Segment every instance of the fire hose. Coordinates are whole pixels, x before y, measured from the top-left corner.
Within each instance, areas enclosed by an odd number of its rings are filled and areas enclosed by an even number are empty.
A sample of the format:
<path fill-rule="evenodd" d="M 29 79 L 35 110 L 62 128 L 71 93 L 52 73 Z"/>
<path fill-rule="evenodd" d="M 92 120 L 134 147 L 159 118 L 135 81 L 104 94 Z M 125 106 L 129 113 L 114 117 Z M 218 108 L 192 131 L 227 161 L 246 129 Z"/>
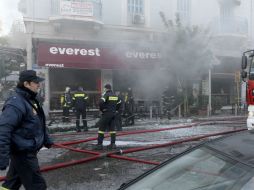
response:
<path fill-rule="evenodd" d="M 91 154 L 96 155 L 91 157 L 78 160 L 70 161 L 57 164 L 50 166 L 40 168 L 42 172 L 44 172 L 57 169 L 79 164 L 88 162 L 99 158 L 108 157 L 137 162 L 141 163 L 157 165 L 160 163 L 156 162 L 144 160 L 143 160 L 121 156 L 115 154 L 126 154 L 150 149 L 159 148 L 170 146 L 183 143 L 185 142 L 194 141 L 209 137 L 222 135 L 246 130 L 248 129 L 239 129 L 235 130 L 221 132 L 203 135 L 198 136 L 179 140 L 174 141 L 157 145 L 148 146 L 146 147 L 132 148 L 124 150 L 117 151 L 109 153 L 105 153 L 103 154 L 98 152 L 86 150 L 83 150 L 66 146 L 66 145 L 79 144 L 76 142 L 81 142 L 79 143 L 95 140 L 98 138 L 91 138 L 80 141 L 76 141 L 60 144 L 55 144 L 55 147 L 64 148 L 68 149 L 72 151 Z M 132 134 L 138 134 L 142 132 L 140 131 L 143 131 L 143 133 L 148 132 L 155 132 L 169 130 L 164 128 L 163 129 L 151 130 L 143 130 L 134 132 L 126 132 L 119 135 L 120 136 L 122 136 Z M 190 127 L 190 125 L 186 126 L 176 127 L 170 128 L 170 130 Z M 4 181 L 5 177 L 0 177 L 0 181 Z"/>

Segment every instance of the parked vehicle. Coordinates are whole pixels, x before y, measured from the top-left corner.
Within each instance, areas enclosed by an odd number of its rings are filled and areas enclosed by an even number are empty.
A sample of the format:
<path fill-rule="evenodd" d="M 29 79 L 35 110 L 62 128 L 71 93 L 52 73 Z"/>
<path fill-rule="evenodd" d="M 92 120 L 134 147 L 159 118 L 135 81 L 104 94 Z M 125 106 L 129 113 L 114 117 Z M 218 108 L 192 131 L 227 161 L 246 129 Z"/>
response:
<path fill-rule="evenodd" d="M 118 190 L 254 190 L 254 153 L 253 149 L 254 143 L 254 132 L 250 131 L 245 131 L 236 134 L 232 134 L 215 140 L 203 143 L 178 155 L 147 172 L 130 182 L 121 186 Z"/>
<path fill-rule="evenodd" d="M 246 86 L 246 103 L 248 107 L 248 112 L 247 125 L 248 129 L 253 129 L 254 127 L 254 58 L 253 60 L 254 54 L 254 50 L 250 50 L 243 53 L 242 60 L 241 69 L 242 69 L 241 73 L 242 81 L 245 82 Z"/>

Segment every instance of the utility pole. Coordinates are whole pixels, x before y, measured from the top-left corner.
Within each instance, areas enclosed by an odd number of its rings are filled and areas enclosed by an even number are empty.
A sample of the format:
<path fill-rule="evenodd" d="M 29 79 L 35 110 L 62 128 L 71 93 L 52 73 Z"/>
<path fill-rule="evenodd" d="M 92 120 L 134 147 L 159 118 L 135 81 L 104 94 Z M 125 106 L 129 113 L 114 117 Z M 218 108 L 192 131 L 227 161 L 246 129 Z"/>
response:
<path fill-rule="evenodd" d="M 212 97 L 211 93 L 212 89 L 211 91 L 211 69 L 209 69 L 209 73 L 208 86 L 209 97 L 208 100 L 208 106 L 207 115 L 210 116 L 211 116 L 211 112 L 212 108 L 211 103 L 211 95 Z"/>
<path fill-rule="evenodd" d="M 0 55 L 0 78 L 1 80 L 4 76 L 5 70 L 4 66 L 5 68 L 4 64 L 4 60 L 2 55 Z"/>
<path fill-rule="evenodd" d="M 251 47 L 253 47 L 254 45 L 254 36 L 253 32 L 254 34 L 253 25 L 253 0 L 250 0 L 250 31 L 251 43 Z"/>

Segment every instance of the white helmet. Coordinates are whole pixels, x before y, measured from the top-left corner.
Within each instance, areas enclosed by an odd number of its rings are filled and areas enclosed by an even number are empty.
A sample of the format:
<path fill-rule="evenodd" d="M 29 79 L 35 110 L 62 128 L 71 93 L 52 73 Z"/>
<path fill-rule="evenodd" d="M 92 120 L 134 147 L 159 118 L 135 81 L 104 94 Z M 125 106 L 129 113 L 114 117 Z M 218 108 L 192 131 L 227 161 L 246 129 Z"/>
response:
<path fill-rule="evenodd" d="M 70 87 L 66 87 L 65 90 L 65 92 L 69 92 L 70 91 Z"/>

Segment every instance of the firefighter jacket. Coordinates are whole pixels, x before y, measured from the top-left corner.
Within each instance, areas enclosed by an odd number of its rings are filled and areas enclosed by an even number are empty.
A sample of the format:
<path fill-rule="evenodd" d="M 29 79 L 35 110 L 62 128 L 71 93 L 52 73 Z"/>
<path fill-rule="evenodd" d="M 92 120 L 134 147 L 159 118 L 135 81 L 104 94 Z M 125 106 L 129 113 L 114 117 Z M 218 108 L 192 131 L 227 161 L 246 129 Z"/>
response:
<path fill-rule="evenodd" d="M 28 89 L 24 88 L 17 88 L 15 94 L 9 98 L 8 98 L 3 107 L 2 113 L 0 117 L 0 167 L 8 166 L 10 152 L 15 154 L 17 152 L 35 152 L 41 149 L 43 145 L 49 148 L 53 143 L 48 134 L 46 127 L 45 116 L 42 108 L 35 96 L 37 95 Z"/>
<path fill-rule="evenodd" d="M 124 110 L 124 103 L 123 96 L 121 95 L 118 96 L 119 102 L 116 107 L 116 110 L 121 114 Z"/>
<path fill-rule="evenodd" d="M 79 92 L 74 93 L 72 100 L 73 98 L 73 104 L 76 110 L 82 110 L 86 109 L 88 97 L 87 94 L 81 91 L 77 91 Z"/>
<path fill-rule="evenodd" d="M 132 90 L 128 90 L 125 96 L 125 99 L 124 100 L 126 104 L 133 104 L 134 102 L 134 100 Z"/>
<path fill-rule="evenodd" d="M 109 90 L 105 92 L 102 97 L 99 104 L 100 111 L 104 112 L 102 113 L 108 112 L 115 113 L 119 108 L 118 104 L 121 104 L 121 101 L 118 96 L 115 95 L 112 90 Z"/>
<path fill-rule="evenodd" d="M 63 93 L 65 94 L 61 95 L 61 101 L 60 99 L 61 103 L 61 106 L 64 107 L 72 107 L 72 97 L 71 93 Z"/>

